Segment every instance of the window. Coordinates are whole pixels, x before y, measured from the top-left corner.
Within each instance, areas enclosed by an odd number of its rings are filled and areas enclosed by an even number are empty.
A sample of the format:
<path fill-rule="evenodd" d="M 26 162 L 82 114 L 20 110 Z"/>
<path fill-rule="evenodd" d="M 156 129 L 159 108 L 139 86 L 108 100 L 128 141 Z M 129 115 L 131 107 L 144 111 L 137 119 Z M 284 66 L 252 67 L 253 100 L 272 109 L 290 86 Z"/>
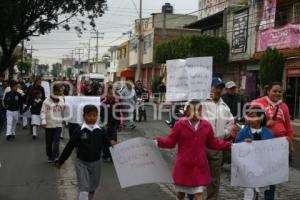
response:
<path fill-rule="evenodd" d="M 275 26 L 280 26 L 288 24 L 289 17 L 288 14 L 289 12 L 286 11 L 288 10 L 286 6 L 284 7 L 277 7 L 275 18 Z"/>
<path fill-rule="evenodd" d="M 300 21 L 300 3 L 296 3 L 298 4 L 294 4 L 294 13 L 293 11 L 294 17 L 294 23 L 299 23 Z"/>

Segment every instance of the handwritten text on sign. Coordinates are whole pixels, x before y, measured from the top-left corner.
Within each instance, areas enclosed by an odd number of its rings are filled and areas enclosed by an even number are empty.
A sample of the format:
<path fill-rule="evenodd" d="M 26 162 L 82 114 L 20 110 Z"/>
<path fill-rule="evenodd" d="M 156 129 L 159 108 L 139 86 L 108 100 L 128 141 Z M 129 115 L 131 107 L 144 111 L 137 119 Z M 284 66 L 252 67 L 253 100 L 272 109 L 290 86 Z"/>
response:
<path fill-rule="evenodd" d="M 208 97 L 210 93 L 210 89 L 212 78 L 212 61 L 213 63 L 212 57 L 199 57 L 195 58 L 189 58 L 185 60 L 180 59 L 176 60 L 171 60 L 167 61 L 167 88 L 166 101 L 183 101 L 191 99 L 202 99 Z"/>
<path fill-rule="evenodd" d="M 234 144 L 232 148 L 231 182 L 231 186 L 250 187 L 262 187 L 272 185 L 274 185 L 288 181 L 289 169 L 289 162 L 288 158 L 289 146 L 288 142 L 286 138 L 277 138 L 275 139 L 252 142 L 251 144 L 247 143 Z"/>
<path fill-rule="evenodd" d="M 110 149 L 114 163 L 115 168 L 122 188 L 138 185 L 150 183 L 172 183 L 171 173 L 166 163 L 163 159 L 158 148 L 155 143 L 151 140 L 143 138 L 135 138 L 121 143 Z"/>

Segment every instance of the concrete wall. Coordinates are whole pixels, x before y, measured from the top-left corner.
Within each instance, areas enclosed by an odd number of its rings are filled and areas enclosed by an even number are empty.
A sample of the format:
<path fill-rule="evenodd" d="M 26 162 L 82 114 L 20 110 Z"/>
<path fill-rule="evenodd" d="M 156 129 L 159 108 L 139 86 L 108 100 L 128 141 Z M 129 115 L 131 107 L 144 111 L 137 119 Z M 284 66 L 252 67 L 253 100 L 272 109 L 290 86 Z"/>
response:
<path fill-rule="evenodd" d="M 233 33 L 233 28 L 234 22 L 233 24 L 234 15 L 240 10 L 229 9 L 225 11 L 226 22 L 225 34 L 226 32 L 226 37 L 230 46 L 229 62 L 230 61 L 237 61 L 248 60 L 254 57 L 256 46 L 256 25 L 258 24 L 259 16 L 259 10 L 258 6 L 252 6 L 248 9 L 249 13 L 248 22 L 248 27 L 247 44 L 246 51 L 242 53 L 233 53 L 232 50 Z"/>

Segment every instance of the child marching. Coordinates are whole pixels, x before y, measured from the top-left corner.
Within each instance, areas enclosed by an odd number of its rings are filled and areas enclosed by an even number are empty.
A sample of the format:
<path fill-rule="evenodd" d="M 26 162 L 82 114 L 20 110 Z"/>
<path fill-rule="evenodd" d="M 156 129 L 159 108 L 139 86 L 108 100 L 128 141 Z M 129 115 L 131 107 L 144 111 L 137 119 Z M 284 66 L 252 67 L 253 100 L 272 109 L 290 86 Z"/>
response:
<path fill-rule="evenodd" d="M 7 123 L 6 138 L 8 142 L 10 139 L 14 139 L 16 134 L 16 128 L 20 113 L 22 112 L 23 103 L 22 99 L 22 95 L 18 92 L 18 83 L 16 82 L 12 82 L 11 85 L 11 91 L 5 94 L 4 101 L 4 105 L 7 111 L 6 110 Z"/>
<path fill-rule="evenodd" d="M 56 167 L 60 169 L 61 167 L 71 154 L 75 147 L 77 150 L 76 171 L 78 182 L 79 195 L 78 200 L 89 200 L 93 199 L 94 193 L 97 188 L 99 184 L 101 171 L 101 152 L 103 147 L 108 139 L 105 130 L 100 128 L 97 124 L 98 112 L 98 108 L 93 105 L 86 105 L 83 109 L 83 114 L 84 122 L 82 126 L 76 129 L 74 135 L 70 139 L 59 159 L 55 163 Z M 115 145 L 117 141 L 110 140 L 111 145 Z"/>
<path fill-rule="evenodd" d="M 244 142 L 250 142 L 254 140 L 254 141 L 265 140 L 274 138 L 273 134 L 270 130 L 265 127 L 266 125 L 266 120 L 264 112 L 259 106 L 255 107 L 256 106 L 252 106 L 248 111 L 246 114 L 246 121 L 247 125 L 239 132 L 235 140 L 236 143 Z M 264 199 L 267 200 L 274 199 L 272 188 L 275 186 L 267 186 L 269 187 L 259 188 L 246 188 L 244 194 L 244 200 L 254 200 L 258 198 L 258 192 L 264 192 Z"/>
<path fill-rule="evenodd" d="M 33 135 L 32 137 L 34 141 L 38 135 L 38 128 L 40 127 L 41 123 L 41 111 L 43 103 L 42 99 L 42 95 L 41 92 L 37 91 L 36 91 L 34 95 L 34 100 L 32 104 L 30 109 L 32 117 L 31 123 L 32 127 L 32 130 Z"/>
<path fill-rule="evenodd" d="M 185 107 L 186 117 L 183 118 L 176 122 L 174 127 L 167 138 L 157 137 L 158 147 L 165 148 L 173 148 L 178 144 L 178 149 L 176 157 L 176 162 L 173 171 L 173 179 L 176 187 L 178 200 L 183 200 L 186 194 L 194 194 L 194 200 L 203 200 L 203 192 L 207 185 L 208 186 L 211 181 L 210 172 L 206 155 L 206 147 L 217 150 L 228 150 L 232 147 L 230 142 L 217 140 L 214 136 L 213 129 L 208 121 L 201 119 L 201 111 L 202 107 L 199 101 L 195 100 L 191 101 L 188 101 Z"/>
<path fill-rule="evenodd" d="M 60 92 L 61 90 L 59 85 L 54 85 L 53 90 L 53 94 L 52 94 L 43 102 L 41 112 L 42 127 L 45 128 L 46 138 L 46 153 L 48 157 L 48 163 L 54 162 L 54 161 L 58 159 L 59 153 L 59 149 L 60 135 L 62 130 L 63 124 L 64 102 L 62 98 L 60 96 Z"/>

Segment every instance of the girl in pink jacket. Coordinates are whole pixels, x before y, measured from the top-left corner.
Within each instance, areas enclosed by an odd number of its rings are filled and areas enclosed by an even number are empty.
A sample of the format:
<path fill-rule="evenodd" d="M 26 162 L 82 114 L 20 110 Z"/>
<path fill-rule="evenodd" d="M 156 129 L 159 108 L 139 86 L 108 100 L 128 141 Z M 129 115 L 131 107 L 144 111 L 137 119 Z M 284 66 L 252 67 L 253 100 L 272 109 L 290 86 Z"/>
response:
<path fill-rule="evenodd" d="M 176 122 L 174 127 L 167 138 L 159 137 L 156 138 L 159 147 L 164 148 L 174 148 L 177 144 L 178 146 L 175 165 L 173 169 L 173 178 L 177 193 L 178 200 L 183 200 L 186 194 L 195 194 L 194 198 L 197 200 L 203 200 L 203 191 L 206 186 L 210 184 L 211 179 L 208 162 L 206 156 L 206 148 L 218 150 L 228 150 L 232 147 L 230 142 L 217 140 L 214 136 L 213 129 L 209 122 L 201 119 L 201 105 L 199 101 L 193 100 L 186 103 L 185 109 L 186 117 L 183 118 Z"/>

